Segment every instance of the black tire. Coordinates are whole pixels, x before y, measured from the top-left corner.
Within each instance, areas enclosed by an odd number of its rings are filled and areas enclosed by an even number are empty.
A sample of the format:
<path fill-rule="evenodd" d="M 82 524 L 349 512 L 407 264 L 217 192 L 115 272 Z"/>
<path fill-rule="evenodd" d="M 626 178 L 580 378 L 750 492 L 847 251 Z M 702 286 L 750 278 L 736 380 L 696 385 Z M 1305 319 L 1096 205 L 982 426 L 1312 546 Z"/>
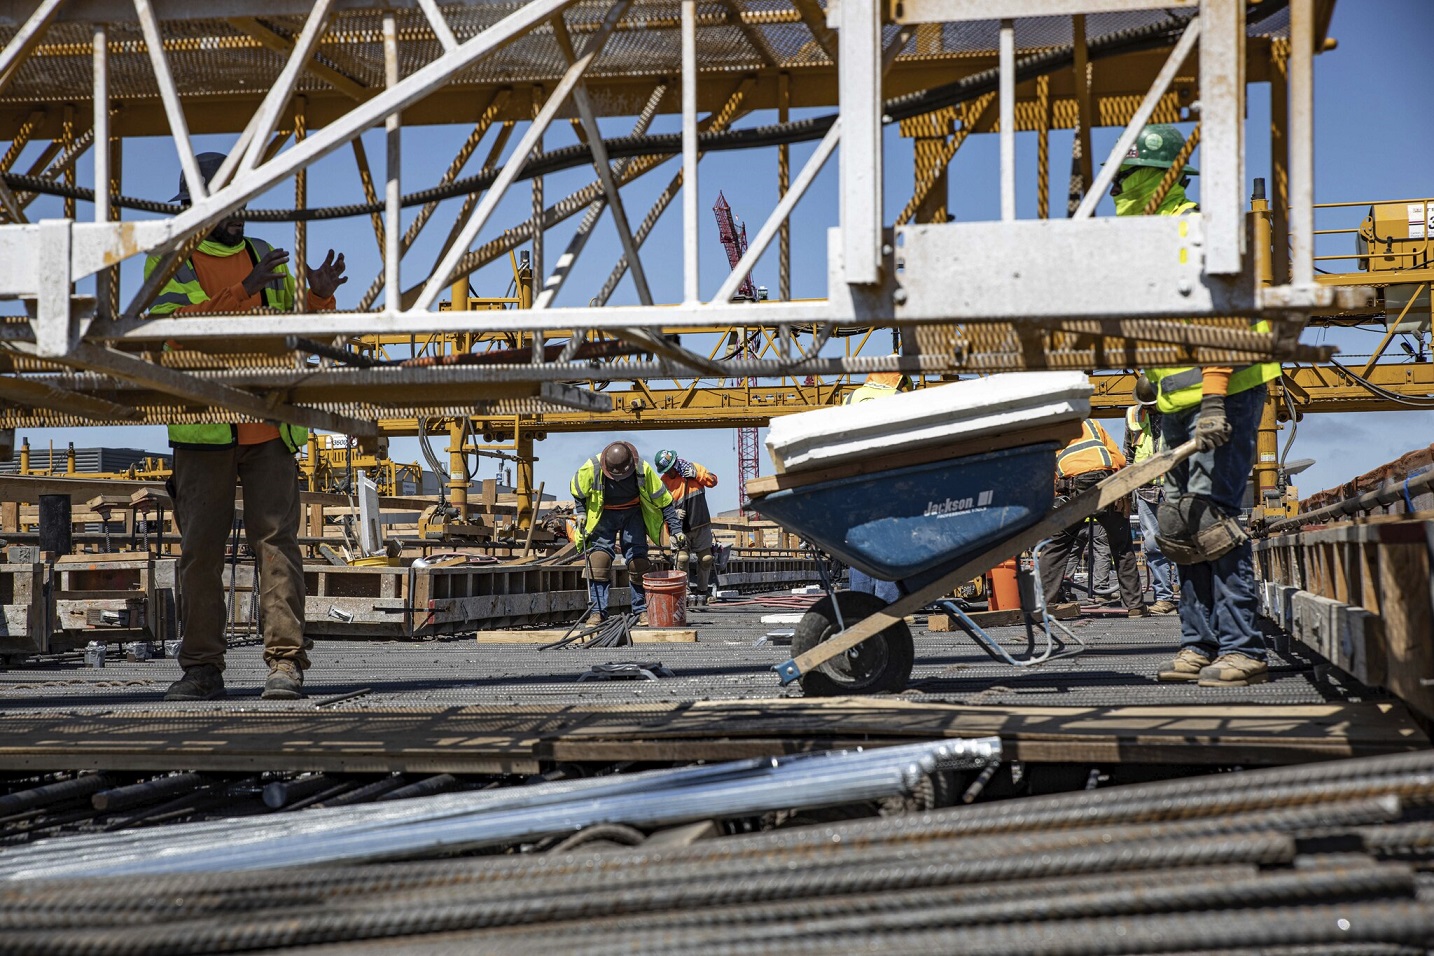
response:
<path fill-rule="evenodd" d="M 896 693 L 906 688 L 914 662 L 914 645 L 909 627 L 902 621 L 869 638 L 847 652 L 802 675 L 799 680 L 805 694 L 809 696 L 838 696 L 889 692 Z M 832 601 L 829 595 L 809 609 L 795 628 L 792 640 L 792 657 L 797 658 L 840 631 Z M 874 595 L 858 592 L 838 592 L 842 621 L 849 627 L 886 607 L 887 603 Z"/>

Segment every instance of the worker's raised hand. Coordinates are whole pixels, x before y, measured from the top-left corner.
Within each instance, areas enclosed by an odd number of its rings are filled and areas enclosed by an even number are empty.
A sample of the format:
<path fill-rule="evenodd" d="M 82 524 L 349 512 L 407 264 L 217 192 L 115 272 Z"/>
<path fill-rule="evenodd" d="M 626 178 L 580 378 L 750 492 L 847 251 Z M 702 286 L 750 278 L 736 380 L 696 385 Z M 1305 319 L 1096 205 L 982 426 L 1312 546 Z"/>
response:
<path fill-rule="evenodd" d="M 676 508 L 676 513 L 679 521 L 685 521 L 687 514 L 686 509 L 682 507 Z"/>
<path fill-rule="evenodd" d="M 1198 420 L 1193 436 L 1200 451 L 1207 452 L 1224 445 L 1230 440 L 1232 429 L 1226 416 L 1224 395 L 1207 395 L 1202 398 Z"/>
<path fill-rule="evenodd" d="M 344 253 L 339 253 L 336 258 L 334 250 L 329 249 L 323 263 L 317 268 L 309 267 L 309 290 L 318 298 L 328 298 L 334 294 L 338 287 L 348 280 L 344 275 L 346 267 Z"/>
<path fill-rule="evenodd" d="M 686 550 L 688 543 L 688 539 L 685 533 L 678 531 L 672 535 L 674 546 L 676 550 Z"/>
<path fill-rule="evenodd" d="M 262 289 L 277 280 L 281 280 L 286 273 L 278 270 L 288 262 L 289 254 L 287 250 L 273 247 L 262 257 L 242 283 L 244 289 L 248 296 L 258 295 Z"/>

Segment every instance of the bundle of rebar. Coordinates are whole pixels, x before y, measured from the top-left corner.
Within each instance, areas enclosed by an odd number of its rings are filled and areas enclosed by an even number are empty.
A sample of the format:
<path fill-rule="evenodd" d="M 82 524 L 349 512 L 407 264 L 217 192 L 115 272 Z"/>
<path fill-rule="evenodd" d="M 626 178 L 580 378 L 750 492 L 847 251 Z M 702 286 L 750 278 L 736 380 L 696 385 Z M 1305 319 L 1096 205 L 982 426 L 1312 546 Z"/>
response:
<path fill-rule="evenodd" d="M 304 947 L 369 942 L 377 953 L 1427 954 L 1434 938 L 1434 753 L 1332 762 L 1263 771 L 1235 772 L 675 844 L 661 832 L 642 845 L 366 865 L 42 880 L 0 854 L 9 882 L 0 894 L 5 950 L 13 953 L 146 953 L 301 950 Z M 678 787 L 651 790 L 657 777 L 630 777 L 622 799 L 640 807 L 645 797 L 671 801 L 674 793 L 712 794 L 721 774 L 742 779 L 771 762 L 662 772 L 680 774 Z M 598 802 L 622 789 L 614 781 L 559 781 L 543 792 L 553 802 Z M 824 757 L 797 762 L 802 788 L 827 775 L 848 757 Z M 196 837 L 216 855 L 234 852 L 222 828 Z M 457 819 L 451 796 L 424 801 L 439 821 Z M 789 801 L 830 799 L 829 791 L 795 788 L 788 778 Z M 710 818 L 721 820 L 731 805 L 713 801 Z M 916 759 L 905 768 L 910 774 L 941 761 Z M 150 855 L 164 854 L 150 833 Z"/>

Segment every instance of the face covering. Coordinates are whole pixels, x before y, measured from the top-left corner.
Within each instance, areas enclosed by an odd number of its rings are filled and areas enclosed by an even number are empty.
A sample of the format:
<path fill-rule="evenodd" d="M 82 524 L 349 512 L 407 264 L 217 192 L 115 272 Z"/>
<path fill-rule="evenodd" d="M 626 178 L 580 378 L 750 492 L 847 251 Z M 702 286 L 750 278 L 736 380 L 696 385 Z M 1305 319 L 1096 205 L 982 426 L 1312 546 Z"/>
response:
<path fill-rule="evenodd" d="M 1167 170 L 1149 167 L 1138 167 L 1123 181 L 1121 194 L 1114 197 L 1118 216 L 1142 215 L 1149 200 L 1155 193 Z M 1155 214 L 1170 213 L 1189 202 L 1182 184 L 1179 180 L 1170 188 Z"/>

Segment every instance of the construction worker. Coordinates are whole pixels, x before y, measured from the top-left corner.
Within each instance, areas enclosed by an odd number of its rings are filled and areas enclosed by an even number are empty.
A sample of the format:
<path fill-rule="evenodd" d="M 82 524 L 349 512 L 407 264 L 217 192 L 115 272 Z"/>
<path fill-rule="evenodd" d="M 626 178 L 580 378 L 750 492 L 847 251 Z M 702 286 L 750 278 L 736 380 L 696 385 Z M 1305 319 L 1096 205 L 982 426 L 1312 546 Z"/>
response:
<path fill-rule="evenodd" d="M 1132 494 L 1142 532 L 1142 549 L 1151 578 L 1156 601 L 1148 609 L 1155 614 L 1167 614 L 1177 610 L 1172 583 L 1173 574 L 1171 562 L 1160 549 L 1157 539 L 1157 510 L 1163 496 L 1162 491 L 1164 480 L 1163 475 L 1140 487 Z M 1162 415 L 1155 407 L 1157 395 L 1154 386 L 1146 376 L 1140 375 L 1135 390 L 1136 404 L 1129 408 L 1126 415 L 1126 433 L 1123 450 L 1129 462 L 1138 463 L 1166 448 L 1161 432 Z"/>
<path fill-rule="evenodd" d="M 1128 463 L 1109 434 L 1095 421 L 1087 419 L 1082 422 L 1082 434 L 1067 445 L 1057 456 L 1057 474 L 1073 494 L 1084 492 Z M 1130 618 L 1147 616 L 1149 611 L 1144 607 L 1127 514 L 1123 503 L 1098 511 L 1093 517 L 1105 529 L 1116 570 L 1121 599 Z M 1047 607 L 1059 602 L 1062 583 L 1070 557 L 1074 554 L 1080 522 L 1055 534 L 1041 556 L 1041 576 Z"/>
<path fill-rule="evenodd" d="M 696 594 L 692 597 L 697 606 L 707 605 L 709 582 L 714 566 L 711 517 L 705 494 L 705 489 L 717 486 L 718 478 L 702 465 L 678 457 L 673 449 L 662 449 L 654 456 L 654 463 L 664 485 L 672 497 L 683 530 L 688 539 L 688 548 L 676 551 L 675 561 L 677 570 L 686 571 L 693 553 L 697 559 Z"/>
<path fill-rule="evenodd" d="M 172 484 L 174 514 L 182 537 L 178 571 L 182 600 L 182 641 L 178 659 L 184 675 L 167 689 L 165 701 L 208 700 L 224 696 L 226 606 L 222 576 L 226 543 L 233 525 L 237 485 L 244 486 L 244 531 L 256 559 L 260 583 L 260 623 L 268 674 L 261 697 L 293 700 L 303 696 L 303 674 L 309 665 L 304 636 L 305 584 L 297 534 L 300 517 L 299 473 L 294 456 L 307 442 L 307 428 L 285 423 L 259 422 L 169 425 L 168 433 L 174 452 Z M 222 219 L 161 289 L 150 311 L 151 315 L 229 313 L 265 308 L 293 312 L 297 284 L 287 269 L 288 252 L 246 235 L 243 207 Z M 346 281 L 344 256 L 330 250 L 321 266 L 309 269 L 308 312 L 334 309 L 334 291 Z M 226 159 L 221 153 L 205 153 L 195 158 L 207 184 Z M 190 203 L 188 186 L 182 175 L 175 202 Z M 146 278 L 156 268 L 160 257 L 150 256 L 145 263 Z"/>
<path fill-rule="evenodd" d="M 1267 393 L 1266 383 L 1282 374 L 1278 362 L 1238 367 L 1188 367 L 1148 369 L 1145 373 L 1156 390 L 1156 410 L 1162 414 L 1161 433 L 1168 448 L 1195 438 L 1200 451 L 1171 470 L 1157 514 L 1157 539 L 1163 553 L 1177 565 L 1180 584 L 1181 650 L 1157 675 L 1161 681 L 1197 681 L 1202 686 L 1244 686 L 1268 681 L 1267 649 L 1256 621 L 1258 602 L 1250 541 L 1236 522 L 1254 460 L 1258 425 Z M 1174 127 L 1155 125 L 1142 130 L 1111 186 L 1118 216 L 1142 215 L 1184 145 L 1184 137 Z M 1161 215 L 1182 215 L 1198 207 L 1185 196 L 1184 187 L 1197 171 L 1188 165 L 1154 212 Z M 1269 331 L 1263 319 L 1252 326 L 1257 331 Z"/>
<path fill-rule="evenodd" d="M 843 405 L 852 405 L 887 397 L 909 390 L 911 384 L 909 378 L 902 372 L 874 372 L 867 374 L 864 384 L 844 397 Z M 849 584 L 852 591 L 873 594 L 888 603 L 894 602 L 901 595 L 896 583 L 876 579 L 852 566 L 848 570 Z"/>
<path fill-rule="evenodd" d="M 634 445 L 619 440 L 606 446 L 600 454 L 583 462 L 569 485 L 576 508 L 582 509 L 584 516 L 576 545 L 588 555 L 590 574 L 589 589 L 592 612 L 587 622 L 594 626 L 607 618 L 613 557 L 620 551 L 626 559 L 632 596 L 632 611 L 639 615 L 639 624 L 646 624 L 646 599 L 641 580 L 651 564 L 648 558 L 648 540 L 659 543 L 664 523 L 678 552 L 687 549 L 688 542 L 671 496 L 654 467 L 640 457 Z"/>

